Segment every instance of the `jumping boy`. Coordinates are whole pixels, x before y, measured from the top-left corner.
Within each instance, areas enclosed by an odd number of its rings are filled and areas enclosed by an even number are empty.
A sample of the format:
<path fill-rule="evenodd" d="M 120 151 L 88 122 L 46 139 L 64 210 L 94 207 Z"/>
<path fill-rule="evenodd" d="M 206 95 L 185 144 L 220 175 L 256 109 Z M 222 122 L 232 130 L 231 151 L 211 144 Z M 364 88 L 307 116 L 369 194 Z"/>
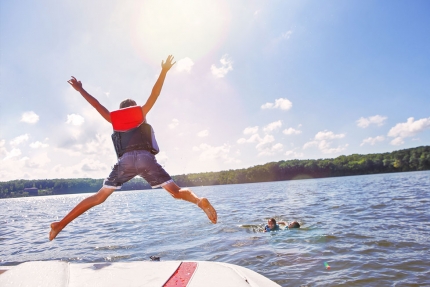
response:
<path fill-rule="evenodd" d="M 104 202 L 116 189 L 120 189 L 122 184 L 139 175 L 145 179 L 153 188 L 162 187 L 176 199 L 180 199 L 188 201 L 195 204 L 203 210 L 211 222 L 215 224 L 217 221 L 217 212 L 206 198 L 199 198 L 190 189 L 181 188 L 174 182 L 170 176 L 157 162 L 154 155 L 150 151 L 143 149 L 137 145 L 127 148 L 127 150 L 118 160 L 109 176 L 104 180 L 103 187 L 95 194 L 83 200 L 60 221 L 51 223 L 50 227 L 49 240 L 53 240 L 63 228 L 76 218 L 89 209 Z M 147 101 L 142 107 L 143 117 L 146 118 L 147 113 L 151 110 L 160 93 L 167 73 L 176 62 L 172 62 L 174 58 L 170 55 L 166 58 L 166 62 L 162 61 L 161 65 L 162 69 L 158 78 Z M 84 90 L 80 81 L 73 77 L 67 82 L 86 99 L 100 114 L 106 120 L 111 124 L 111 119 L 110 112 L 92 96 Z M 128 99 L 120 103 L 120 108 L 138 105 L 134 100 Z"/>

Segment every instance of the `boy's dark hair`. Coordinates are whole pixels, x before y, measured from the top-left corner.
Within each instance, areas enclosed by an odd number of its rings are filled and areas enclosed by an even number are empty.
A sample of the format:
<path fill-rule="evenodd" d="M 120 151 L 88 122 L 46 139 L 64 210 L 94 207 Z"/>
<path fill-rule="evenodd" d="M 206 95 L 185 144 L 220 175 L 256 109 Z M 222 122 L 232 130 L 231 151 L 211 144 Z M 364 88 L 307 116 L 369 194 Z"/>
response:
<path fill-rule="evenodd" d="M 296 221 L 295 221 L 290 224 L 293 225 L 289 228 L 300 228 L 300 224 Z"/>
<path fill-rule="evenodd" d="M 135 101 L 131 99 L 127 99 L 123 101 L 120 104 L 120 109 L 123 108 L 129 107 L 131 106 L 135 106 L 137 105 Z"/>
<path fill-rule="evenodd" d="M 269 221 L 273 223 L 275 226 L 276 224 L 276 220 L 273 218 L 272 217 Z"/>

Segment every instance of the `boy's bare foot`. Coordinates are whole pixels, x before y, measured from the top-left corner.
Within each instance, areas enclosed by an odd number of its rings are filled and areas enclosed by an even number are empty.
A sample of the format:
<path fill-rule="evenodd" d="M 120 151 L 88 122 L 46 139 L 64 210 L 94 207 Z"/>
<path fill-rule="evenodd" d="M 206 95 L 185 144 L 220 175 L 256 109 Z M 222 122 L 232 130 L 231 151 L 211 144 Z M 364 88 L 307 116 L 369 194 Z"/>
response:
<path fill-rule="evenodd" d="M 61 230 L 59 226 L 59 222 L 53 222 L 52 224 L 51 222 L 50 228 L 51 226 L 51 230 L 49 234 L 49 240 L 52 241 L 57 235 Z"/>
<path fill-rule="evenodd" d="M 217 212 L 206 198 L 201 198 L 197 205 L 204 211 L 212 223 L 216 224 L 217 222 Z"/>

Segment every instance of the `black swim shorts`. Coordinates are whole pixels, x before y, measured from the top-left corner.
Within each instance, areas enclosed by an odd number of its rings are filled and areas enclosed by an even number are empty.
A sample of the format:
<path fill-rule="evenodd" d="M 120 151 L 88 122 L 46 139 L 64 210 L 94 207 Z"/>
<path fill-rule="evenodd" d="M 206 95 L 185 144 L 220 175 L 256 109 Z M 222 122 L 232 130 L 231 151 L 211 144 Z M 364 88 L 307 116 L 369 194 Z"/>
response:
<path fill-rule="evenodd" d="M 156 160 L 154 155 L 148 151 L 144 150 L 137 150 L 125 153 L 114 166 L 109 176 L 104 180 L 103 187 L 119 189 L 121 188 L 122 184 L 130 180 L 134 177 L 138 175 L 145 179 L 151 186 L 153 188 L 161 187 L 168 183 L 173 182 L 172 178 L 169 175 Z"/>

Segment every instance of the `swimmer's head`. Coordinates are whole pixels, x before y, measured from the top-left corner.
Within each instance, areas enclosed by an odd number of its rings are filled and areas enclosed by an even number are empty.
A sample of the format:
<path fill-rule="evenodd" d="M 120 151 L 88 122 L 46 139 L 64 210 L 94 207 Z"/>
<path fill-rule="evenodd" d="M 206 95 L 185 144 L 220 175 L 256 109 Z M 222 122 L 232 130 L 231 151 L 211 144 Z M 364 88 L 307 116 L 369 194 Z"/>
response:
<path fill-rule="evenodd" d="M 132 106 L 136 106 L 137 105 L 135 101 L 131 99 L 127 99 L 123 101 L 120 104 L 120 109 Z"/>
<path fill-rule="evenodd" d="M 300 228 L 300 224 L 296 221 L 291 222 L 288 226 L 288 228 Z"/>
<path fill-rule="evenodd" d="M 270 229 L 274 229 L 276 226 L 276 220 L 273 218 L 272 218 L 268 220 L 268 224 L 267 224 Z"/>

